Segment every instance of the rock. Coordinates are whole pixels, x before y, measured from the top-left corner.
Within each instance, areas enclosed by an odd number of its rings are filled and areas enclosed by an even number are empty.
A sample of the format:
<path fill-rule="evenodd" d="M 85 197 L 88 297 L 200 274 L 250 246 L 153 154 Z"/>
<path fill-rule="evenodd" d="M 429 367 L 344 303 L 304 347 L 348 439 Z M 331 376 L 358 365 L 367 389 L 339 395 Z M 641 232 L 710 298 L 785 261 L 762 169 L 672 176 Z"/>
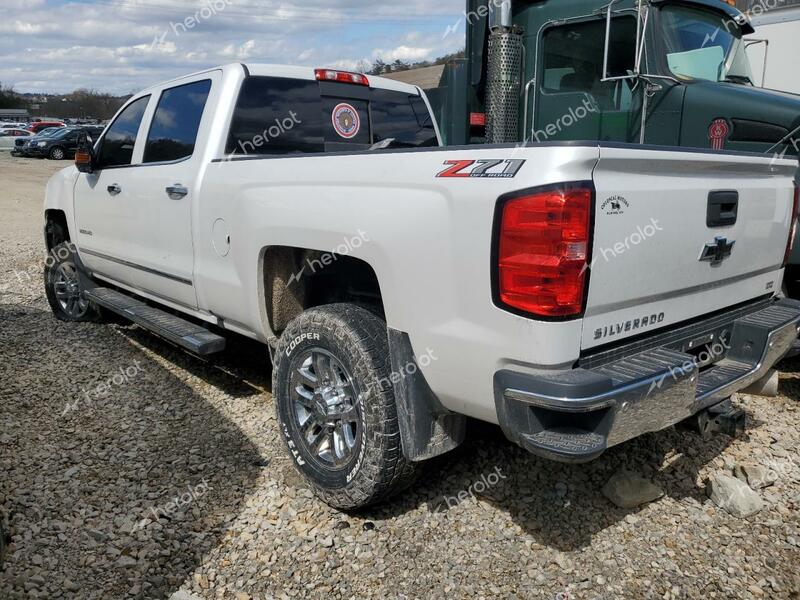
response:
<path fill-rule="evenodd" d="M 80 587 L 75 583 L 69 579 L 65 579 L 62 583 L 62 586 L 65 590 L 75 592 L 75 591 L 79 591 Z"/>
<path fill-rule="evenodd" d="M 604 486 L 602 490 L 604 496 L 616 505 L 622 508 L 633 508 L 661 498 L 664 494 L 662 489 L 648 480 L 634 473 L 622 470 L 613 475 Z"/>
<path fill-rule="evenodd" d="M 198 586 L 202 589 L 208 589 L 209 585 L 209 581 L 206 575 L 199 573 L 194 573 L 194 580 Z"/>
<path fill-rule="evenodd" d="M 754 515 L 763 509 L 763 500 L 744 482 L 739 479 L 720 473 L 710 480 L 707 487 L 707 493 L 712 502 L 736 517 L 744 518 Z"/>
<path fill-rule="evenodd" d="M 103 532 L 96 529 L 88 530 L 88 535 L 94 539 L 97 543 L 103 543 L 108 540 L 108 536 Z"/>
<path fill-rule="evenodd" d="M 137 561 L 132 557 L 126 555 L 122 555 L 117 560 L 115 564 L 119 567 L 124 568 L 129 568 L 133 567 L 137 565 Z"/>
<path fill-rule="evenodd" d="M 555 493 L 557 497 L 562 498 L 567 496 L 569 489 L 567 483 L 560 481 L 555 484 Z"/>
<path fill-rule="evenodd" d="M 771 486 L 777 481 L 778 477 L 776 473 L 759 465 L 748 463 L 737 465 L 734 471 L 735 477 L 747 483 L 752 490 L 760 489 Z"/>
<path fill-rule="evenodd" d="M 169 600 L 202 600 L 200 596 L 182 590 L 178 590 L 169 597 Z"/>

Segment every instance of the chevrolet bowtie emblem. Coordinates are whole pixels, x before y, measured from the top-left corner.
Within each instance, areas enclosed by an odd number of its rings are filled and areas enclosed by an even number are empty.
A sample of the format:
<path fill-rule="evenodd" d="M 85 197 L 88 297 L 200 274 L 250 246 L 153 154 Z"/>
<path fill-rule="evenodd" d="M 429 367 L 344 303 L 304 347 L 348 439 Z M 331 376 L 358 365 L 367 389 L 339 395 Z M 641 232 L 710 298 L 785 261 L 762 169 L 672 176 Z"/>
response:
<path fill-rule="evenodd" d="M 707 261 L 711 263 L 711 266 L 716 266 L 722 263 L 727 258 L 731 256 L 735 241 L 729 241 L 724 237 L 716 237 L 714 242 L 706 244 L 700 257 L 699 261 Z"/>

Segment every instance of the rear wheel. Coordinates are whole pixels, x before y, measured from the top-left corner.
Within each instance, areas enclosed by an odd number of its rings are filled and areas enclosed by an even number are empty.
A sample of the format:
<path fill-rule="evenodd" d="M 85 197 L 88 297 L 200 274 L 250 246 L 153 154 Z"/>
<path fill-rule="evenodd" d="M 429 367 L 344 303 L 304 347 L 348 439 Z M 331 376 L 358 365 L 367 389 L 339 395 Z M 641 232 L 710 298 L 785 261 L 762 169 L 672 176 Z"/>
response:
<path fill-rule="evenodd" d="M 402 453 L 393 387 L 390 382 L 391 372 L 386 324 L 381 319 L 365 309 L 350 304 L 338 304 L 313 309 L 296 318 L 285 331 L 277 347 L 273 377 L 273 391 L 282 434 L 295 465 L 321 499 L 333 507 L 346 510 L 355 509 L 381 501 L 408 486 L 413 480 L 418 464 L 407 462 Z"/>
<path fill-rule="evenodd" d="M 100 320 L 101 316 L 99 309 L 85 298 L 83 287 L 76 263 L 74 247 L 69 243 L 65 242 L 53 248 L 46 259 L 44 278 L 46 296 L 54 314 L 59 320 L 70 322 L 96 322 Z"/>

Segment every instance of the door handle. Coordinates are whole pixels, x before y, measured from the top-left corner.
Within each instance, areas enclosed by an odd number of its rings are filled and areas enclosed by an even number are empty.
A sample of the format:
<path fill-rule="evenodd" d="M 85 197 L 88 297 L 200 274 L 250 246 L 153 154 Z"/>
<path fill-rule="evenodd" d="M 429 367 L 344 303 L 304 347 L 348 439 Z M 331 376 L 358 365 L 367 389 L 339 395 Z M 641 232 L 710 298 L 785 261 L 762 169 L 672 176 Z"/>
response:
<path fill-rule="evenodd" d="M 112 184 L 107 187 L 107 190 L 110 195 L 117 195 L 121 193 L 122 191 L 121 187 L 117 184 Z"/>
<path fill-rule="evenodd" d="M 188 189 L 180 184 L 173 184 L 175 185 L 166 187 L 166 192 L 170 198 L 175 200 L 180 199 L 184 197 L 188 194 Z"/>

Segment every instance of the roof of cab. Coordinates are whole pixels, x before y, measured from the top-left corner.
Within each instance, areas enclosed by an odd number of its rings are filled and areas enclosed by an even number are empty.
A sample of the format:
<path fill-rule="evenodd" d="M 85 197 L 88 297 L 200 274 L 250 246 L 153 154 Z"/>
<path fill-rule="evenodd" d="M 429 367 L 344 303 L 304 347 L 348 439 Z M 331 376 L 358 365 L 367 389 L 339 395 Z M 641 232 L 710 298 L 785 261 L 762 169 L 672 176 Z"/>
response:
<path fill-rule="evenodd" d="M 258 76 L 271 76 L 312 80 L 316 80 L 315 69 L 318 68 L 347 71 L 346 69 L 337 69 L 330 67 L 309 67 L 269 64 L 260 64 L 245 64 L 251 75 Z M 382 77 L 371 75 L 366 75 L 372 88 L 378 88 L 407 93 L 412 94 L 418 94 L 417 87 L 397 81 Z"/>
<path fill-rule="evenodd" d="M 196 72 L 153 85 L 139 92 L 134 96 L 142 96 L 155 89 L 214 71 L 246 70 L 251 76 L 267 76 L 311 80 L 316 80 L 315 67 L 309 67 L 273 64 L 251 63 L 246 64 L 240 63 L 231 63 Z M 382 77 L 367 75 L 371 87 L 406 93 L 413 95 L 419 94 L 419 89 L 415 86 Z"/>

